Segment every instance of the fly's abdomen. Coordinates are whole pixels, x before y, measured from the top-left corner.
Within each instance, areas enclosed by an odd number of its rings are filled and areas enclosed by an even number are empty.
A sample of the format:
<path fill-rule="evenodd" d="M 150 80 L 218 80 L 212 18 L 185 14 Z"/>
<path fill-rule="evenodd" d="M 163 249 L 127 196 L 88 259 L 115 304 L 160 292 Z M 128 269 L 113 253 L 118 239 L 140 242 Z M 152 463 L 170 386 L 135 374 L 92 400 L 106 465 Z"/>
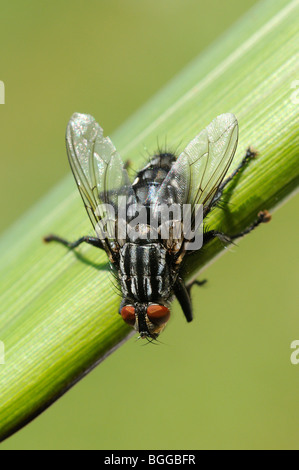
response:
<path fill-rule="evenodd" d="M 139 245 L 132 243 L 126 243 L 120 251 L 120 264 L 119 277 L 122 291 L 125 297 L 140 302 L 156 302 L 160 299 L 170 296 L 171 283 L 169 267 L 166 261 L 166 249 L 158 243 L 154 244 Z"/>
<path fill-rule="evenodd" d="M 137 200 L 139 203 L 147 207 L 155 202 L 156 194 L 176 159 L 174 155 L 170 153 L 165 153 L 163 154 L 155 155 L 150 161 L 148 165 L 138 172 L 137 176 L 132 186 L 135 192 Z"/>

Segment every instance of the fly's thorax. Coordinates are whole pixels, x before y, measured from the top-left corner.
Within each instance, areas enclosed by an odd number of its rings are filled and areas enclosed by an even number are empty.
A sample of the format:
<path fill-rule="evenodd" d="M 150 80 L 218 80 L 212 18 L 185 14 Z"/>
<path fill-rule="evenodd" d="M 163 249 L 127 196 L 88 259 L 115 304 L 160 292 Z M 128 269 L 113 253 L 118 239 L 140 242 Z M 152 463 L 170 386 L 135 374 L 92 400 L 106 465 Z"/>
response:
<path fill-rule="evenodd" d="M 150 161 L 142 170 L 138 172 L 134 182 L 132 186 L 136 195 L 137 201 L 142 204 L 146 206 L 150 205 L 155 201 L 158 191 L 160 187 L 167 175 L 176 159 L 175 155 L 171 153 L 163 153 L 154 156 Z"/>
<path fill-rule="evenodd" d="M 124 297 L 130 299 L 134 302 L 157 302 L 161 300 L 166 300 L 170 297 L 174 281 L 171 267 L 169 263 L 167 251 L 161 243 L 150 243 L 142 245 L 134 243 L 128 242 L 121 249 L 119 253 L 119 277 L 121 289 Z"/>

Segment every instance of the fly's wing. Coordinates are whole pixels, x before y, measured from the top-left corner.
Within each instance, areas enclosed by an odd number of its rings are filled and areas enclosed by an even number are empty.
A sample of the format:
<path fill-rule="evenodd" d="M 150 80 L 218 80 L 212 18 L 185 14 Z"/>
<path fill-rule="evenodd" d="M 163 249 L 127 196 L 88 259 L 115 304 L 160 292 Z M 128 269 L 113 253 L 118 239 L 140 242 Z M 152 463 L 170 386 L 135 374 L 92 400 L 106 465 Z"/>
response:
<path fill-rule="evenodd" d="M 236 118 L 233 114 L 227 113 L 217 117 L 201 132 L 188 144 L 175 163 L 162 184 L 158 192 L 154 207 L 154 214 L 158 212 L 160 207 L 171 201 L 179 205 L 188 204 L 186 213 L 189 213 L 188 223 L 184 223 L 180 230 L 184 229 L 184 235 L 179 231 L 175 238 L 180 239 L 181 252 L 184 246 L 184 239 L 190 239 L 187 234 L 195 233 L 201 224 L 202 220 L 209 211 L 212 206 L 220 186 L 230 166 L 236 150 L 238 138 L 238 123 Z M 180 232 L 182 236 L 177 236 Z"/>
<path fill-rule="evenodd" d="M 162 184 L 157 196 L 156 205 L 164 204 L 167 199 L 171 188 L 176 187 L 176 203 L 181 204 L 190 204 L 193 213 L 196 204 L 203 204 L 203 215 L 209 211 L 219 187 L 225 176 L 232 161 L 237 146 L 238 136 L 238 123 L 236 118 L 233 114 L 227 113 L 217 117 L 201 132 L 188 144 L 175 163 Z"/>
<path fill-rule="evenodd" d="M 112 142 L 109 137 L 103 137 L 103 130 L 92 116 L 83 114 L 75 113 L 71 118 L 67 127 L 66 138 L 67 153 L 72 170 L 89 217 L 106 251 L 111 254 L 117 243 L 115 233 L 111 231 L 111 222 L 116 221 L 117 217 L 117 208 L 118 196 L 121 195 L 134 199 L 134 192 L 127 172 L 124 168 L 123 163 Z M 105 216 L 107 223 L 106 228 L 110 227 L 104 236 L 104 230 L 103 223 Z M 103 205 L 112 208 L 112 212 L 108 212 L 103 209 Z M 99 234 L 103 234 L 102 238 Z"/>

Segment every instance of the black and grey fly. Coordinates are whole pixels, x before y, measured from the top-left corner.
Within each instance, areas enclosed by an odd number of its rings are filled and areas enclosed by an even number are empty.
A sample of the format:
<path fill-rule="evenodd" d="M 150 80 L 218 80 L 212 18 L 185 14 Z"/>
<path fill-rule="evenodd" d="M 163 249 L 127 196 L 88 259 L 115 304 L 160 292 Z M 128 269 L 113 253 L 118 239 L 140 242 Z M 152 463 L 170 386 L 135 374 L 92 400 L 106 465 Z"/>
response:
<path fill-rule="evenodd" d="M 225 187 L 245 164 L 255 155 L 249 148 L 240 165 L 226 178 L 237 147 L 238 135 L 238 122 L 233 114 L 222 114 L 215 119 L 190 142 L 178 158 L 170 152 L 160 152 L 152 157 L 147 165 L 137 173 L 135 181 L 131 183 L 126 169 L 111 140 L 103 135 L 103 130 L 92 116 L 75 113 L 67 126 L 66 142 L 69 161 L 80 193 L 92 224 L 96 232 L 96 237 L 85 236 L 72 243 L 54 235 L 45 236 L 45 242 L 57 241 L 72 249 L 84 242 L 104 250 L 107 254 L 120 286 L 122 299 L 119 311 L 124 321 L 136 329 L 142 338 L 156 339 L 164 328 L 170 316 L 170 304 L 174 297 L 178 299 L 187 321 L 191 322 L 193 317 L 190 293 L 190 289 L 193 284 L 186 286 L 183 279 L 183 261 L 195 251 L 189 250 L 190 240 L 181 229 L 175 237 L 173 231 L 178 221 L 172 217 L 169 222 L 170 231 L 167 240 L 161 236 L 163 220 L 158 217 L 157 226 L 152 227 L 151 211 L 155 212 L 158 206 L 176 204 L 182 208 L 189 204 L 191 217 L 191 226 L 197 228 L 195 220 L 198 206 L 202 208 L 203 225 L 208 214 L 219 202 Z M 270 220 L 270 215 L 266 210 L 258 214 L 256 221 L 243 232 L 230 236 L 215 230 L 203 230 L 203 246 L 216 237 L 229 243 L 251 231 L 261 223 Z M 145 213 L 145 221 L 136 225 L 133 235 L 125 230 L 125 235 L 119 235 L 121 226 L 127 228 L 135 217 L 142 212 Z M 108 205 L 114 209 L 114 216 L 109 218 L 101 207 Z M 125 198 L 125 216 L 120 214 L 119 197 Z M 114 221 L 113 230 L 109 228 Z"/>

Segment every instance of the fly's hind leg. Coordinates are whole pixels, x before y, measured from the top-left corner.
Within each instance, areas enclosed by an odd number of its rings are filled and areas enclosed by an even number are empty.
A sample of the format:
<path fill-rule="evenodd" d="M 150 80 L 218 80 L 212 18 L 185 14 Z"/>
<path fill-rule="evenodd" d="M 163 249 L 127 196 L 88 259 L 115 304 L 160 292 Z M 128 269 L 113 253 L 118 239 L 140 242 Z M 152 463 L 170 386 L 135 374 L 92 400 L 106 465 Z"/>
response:
<path fill-rule="evenodd" d="M 233 179 L 239 172 L 241 170 L 247 165 L 249 161 L 256 157 L 258 154 L 257 150 L 256 152 L 252 147 L 249 147 L 246 151 L 246 153 L 242 160 L 238 166 L 232 173 L 232 174 L 225 179 L 222 183 L 219 188 L 220 191 L 224 191 L 223 190 L 228 183 L 233 180 Z"/>
<path fill-rule="evenodd" d="M 98 248 L 104 249 L 101 242 L 102 241 L 97 238 L 88 236 L 84 236 L 80 238 L 74 242 L 71 242 L 58 236 L 54 235 L 50 234 L 52 235 L 45 236 L 43 240 L 47 243 L 54 241 L 63 244 L 63 245 L 69 247 L 67 248 L 73 249 L 79 246 L 80 244 L 85 243 L 89 244 Z"/>
<path fill-rule="evenodd" d="M 246 152 L 245 155 L 240 163 L 234 171 L 221 183 L 215 196 L 212 204 L 213 208 L 218 203 L 222 196 L 224 189 L 235 177 L 249 162 L 250 161 L 258 155 L 258 152 L 256 151 L 251 147 L 249 147 Z"/>

